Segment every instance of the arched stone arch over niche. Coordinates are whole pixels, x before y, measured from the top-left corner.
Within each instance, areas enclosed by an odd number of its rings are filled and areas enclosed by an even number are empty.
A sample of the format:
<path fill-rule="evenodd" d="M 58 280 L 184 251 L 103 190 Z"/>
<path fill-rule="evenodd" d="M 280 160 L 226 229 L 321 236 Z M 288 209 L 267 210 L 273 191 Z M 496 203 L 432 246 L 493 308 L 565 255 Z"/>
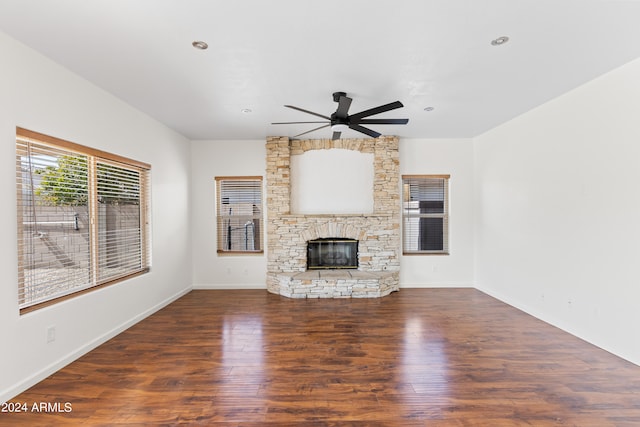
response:
<path fill-rule="evenodd" d="M 397 137 L 382 137 L 375 139 L 313 140 L 290 140 L 285 137 L 272 137 L 267 139 L 266 199 L 267 203 L 267 287 L 270 292 L 286 296 L 303 298 L 318 297 L 377 297 L 386 295 L 399 289 L 400 219 L 399 157 Z M 315 215 L 291 213 L 290 186 L 295 177 L 291 175 L 290 163 L 291 157 L 312 150 L 330 150 L 337 148 L 374 153 L 374 178 L 373 182 L 374 210 L 373 214 L 325 214 Z M 357 270 L 327 273 L 318 279 L 318 271 L 306 272 L 306 241 L 334 237 L 355 239 L 359 241 L 359 265 Z"/>

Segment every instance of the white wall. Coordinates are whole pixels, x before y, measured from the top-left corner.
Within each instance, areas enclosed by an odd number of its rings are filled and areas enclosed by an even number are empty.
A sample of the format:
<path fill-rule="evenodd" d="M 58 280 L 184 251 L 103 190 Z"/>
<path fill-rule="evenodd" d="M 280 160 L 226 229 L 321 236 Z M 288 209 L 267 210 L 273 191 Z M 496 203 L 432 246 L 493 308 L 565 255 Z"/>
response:
<path fill-rule="evenodd" d="M 249 288 L 266 289 L 266 252 L 262 254 L 231 255 L 227 254 L 217 255 L 217 249 L 215 184 L 214 177 L 219 176 L 262 176 L 265 185 L 266 155 L 265 141 L 192 141 L 191 146 L 191 175 L 192 197 L 191 214 L 193 253 L 192 275 L 194 288 L 203 289 Z M 266 200 L 263 200 L 263 213 L 266 205 Z M 266 240 L 266 234 L 262 237 Z"/>
<path fill-rule="evenodd" d="M 639 282 L 640 249 L 640 60 L 636 60 L 507 123 L 477 138 L 475 142 L 476 282 L 478 288 L 635 363 L 640 365 L 640 344 L 637 328 L 640 323 L 640 287 Z"/>
<path fill-rule="evenodd" d="M 0 32 L 0 53 L 2 57 L 0 72 L 0 196 L 3 201 L 0 211 L 0 219 L 5 226 L 0 246 L 0 270 L 4 273 L 0 291 L 0 322 L 2 333 L 0 356 L 0 401 L 5 401 L 39 381 L 66 364 L 174 299 L 190 289 L 190 241 L 188 217 L 189 200 L 189 143 L 186 139 Z M 152 164 L 152 217 L 153 263 L 151 273 L 21 316 L 18 311 L 15 152 L 15 126 L 22 127 Z M 46 328 L 51 325 L 56 326 L 56 341 L 46 344 Z"/>
<path fill-rule="evenodd" d="M 413 255 L 401 257 L 400 283 L 402 287 L 473 287 L 473 249 L 474 245 L 473 218 L 473 144 L 471 139 L 400 139 L 400 175 L 425 174 L 450 174 L 450 255 Z"/>
<path fill-rule="evenodd" d="M 312 150 L 290 157 L 290 172 L 292 177 L 290 189 L 290 208 L 292 214 L 369 214 L 374 212 L 374 154 L 345 149 L 333 149 L 329 150 Z"/>

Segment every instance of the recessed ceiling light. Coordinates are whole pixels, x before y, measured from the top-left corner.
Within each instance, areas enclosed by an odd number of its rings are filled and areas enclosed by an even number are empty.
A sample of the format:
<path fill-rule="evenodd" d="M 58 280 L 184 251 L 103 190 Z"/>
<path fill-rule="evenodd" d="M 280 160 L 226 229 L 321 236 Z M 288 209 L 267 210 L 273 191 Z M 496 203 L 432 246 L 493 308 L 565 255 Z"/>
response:
<path fill-rule="evenodd" d="M 200 50 L 205 50 L 208 48 L 208 44 L 206 42 L 202 41 L 193 41 L 192 44 L 193 47 Z"/>
<path fill-rule="evenodd" d="M 424 111 L 429 112 L 434 110 L 435 108 L 436 107 L 429 106 L 427 107 L 426 108 L 425 106 Z"/>
<path fill-rule="evenodd" d="M 241 109 L 241 112 L 245 114 L 248 114 L 252 112 L 252 110 L 248 108 L 243 108 L 245 109 Z"/>
<path fill-rule="evenodd" d="M 501 36 L 501 37 L 495 39 L 491 41 L 491 45 L 496 46 L 502 45 L 508 42 L 509 41 L 509 37 L 505 36 Z"/>

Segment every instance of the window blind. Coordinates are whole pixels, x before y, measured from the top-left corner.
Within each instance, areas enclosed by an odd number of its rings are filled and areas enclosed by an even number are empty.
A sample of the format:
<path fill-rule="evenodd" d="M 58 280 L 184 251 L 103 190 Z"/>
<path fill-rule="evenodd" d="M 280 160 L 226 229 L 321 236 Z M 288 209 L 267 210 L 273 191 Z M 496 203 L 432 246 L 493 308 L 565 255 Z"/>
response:
<path fill-rule="evenodd" d="M 217 221 L 217 240 L 218 252 L 263 252 L 262 225 L 262 177 L 216 177 Z"/>
<path fill-rule="evenodd" d="M 141 205 L 143 190 L 146 186 L 143 175 L 141 171 L 110 163 L 97 162 L 98 254 L 98 281 L 101 282 L 129 274 L 133 271 L 143 270 L 146 264 L 146 257 L 143 233 L 145 229 L 142 213 Z"/>
<path fill-rule="evenodd" d="M 449 232 L 448 189 L 449 175 L 441 176 L 403 176 L 403 253 L 407 254 L 416 253 L 441 253 L 445 254 L 449 252 Z"/>
<path fill-rule="evenodd" d="M 18 128 L 16 142 L 16 170 L 18 221 L 18 301 L 21 310 L 43 304 L 121 278 L 147 271 L 150 265 L 150 248 L 148 236 L 148 222 L 149 168 L 137 162 L 122 163 L 123 158 L 114 155 L 112 159 L 105 153 L 34 132 Z"/>

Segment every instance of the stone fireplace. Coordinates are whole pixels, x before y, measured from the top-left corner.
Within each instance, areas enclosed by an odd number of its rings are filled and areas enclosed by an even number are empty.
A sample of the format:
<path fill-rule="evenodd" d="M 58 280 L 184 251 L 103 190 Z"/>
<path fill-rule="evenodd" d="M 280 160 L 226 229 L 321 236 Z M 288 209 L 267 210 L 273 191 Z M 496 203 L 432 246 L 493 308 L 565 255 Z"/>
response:
<path fill-rule="evenodd" d="M 324 298 L 381 297 L 399 289 L 400 215 L 398 137 L 382 137 L 375 139 L 303 140 L 290 140 L 286 137 L 270 137 L 266 141 L 267 160 L 266 183 L 267 205 L 267 243 L 268 253 L 267 276 L 267 288 L 269 292 L 293 298 Z M 291 180 L 297 178 L 291 175 L 290 162 L 292 156 L 300 155 L 310 150 L 328 150 L 332 149 L 356 150 L 365 153 L 373 153 L 374 170 L 373 187 L 373 212 L 364 214 L 296 214 L 291 212 Z M 357 263 L 346 268 L 339 266 L 346 254 L 332 254 L 334 265 L 324 265 L 320 268 L 309 268 L 309 255 L 308 242 L 340 241 L 355 241 L 357 249 Z"/>

